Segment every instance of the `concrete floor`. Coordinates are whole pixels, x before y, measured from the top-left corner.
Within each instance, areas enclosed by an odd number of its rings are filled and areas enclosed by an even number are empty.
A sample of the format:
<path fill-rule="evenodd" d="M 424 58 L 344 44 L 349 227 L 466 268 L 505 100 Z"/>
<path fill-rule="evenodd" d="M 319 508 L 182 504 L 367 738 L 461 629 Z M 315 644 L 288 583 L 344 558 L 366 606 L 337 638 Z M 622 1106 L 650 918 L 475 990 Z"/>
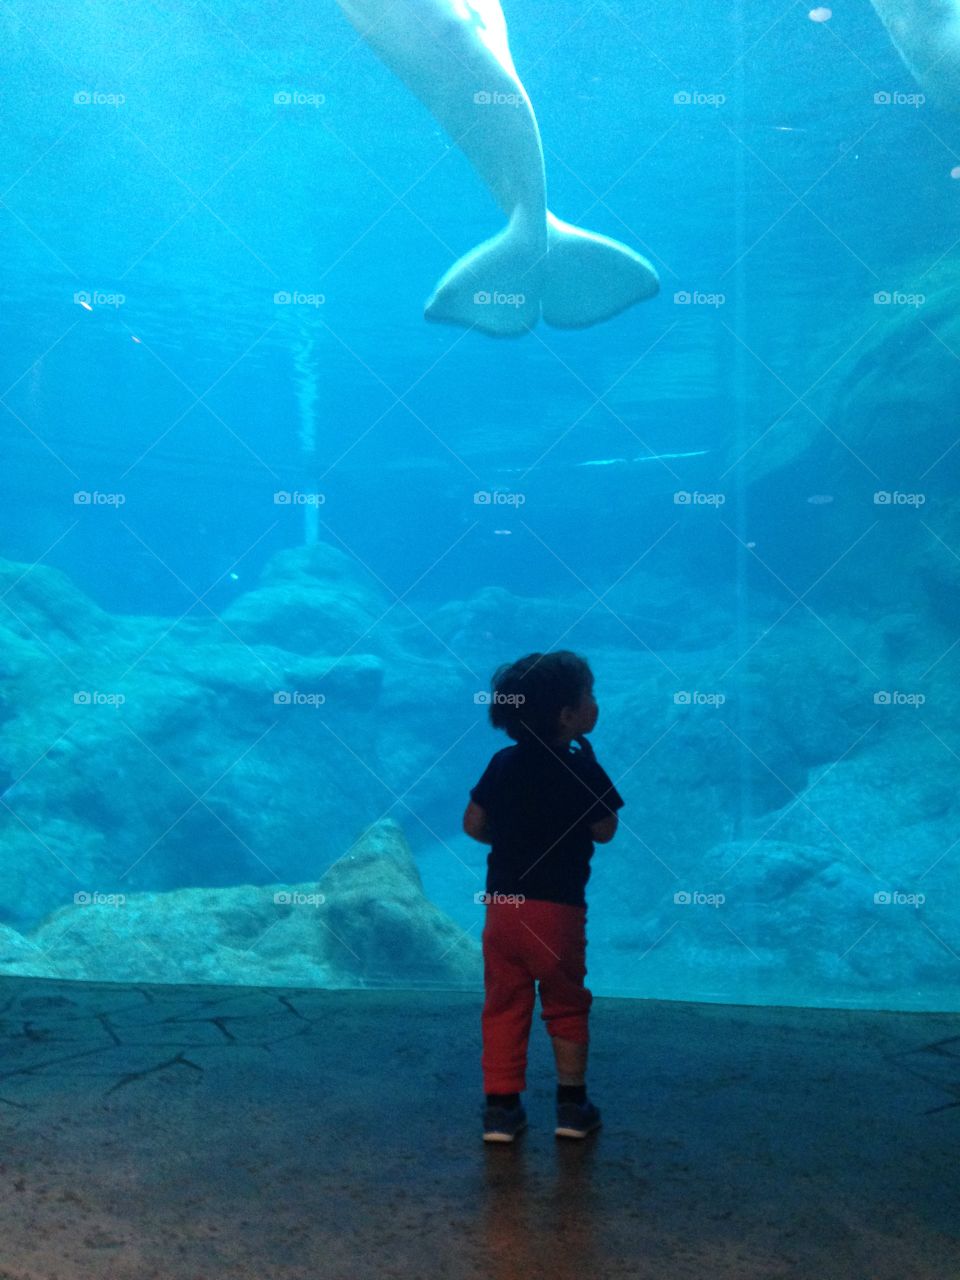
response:
<path fill-rule="evenodd" d="M 90 985 L 4 977 L 0 983 L 0 1279 L 5 1280 L 270 1280 L 364 1280 L 368 1277 L 506 1280 L 813 1278 L 817 1280 L 949 1280 L 960 1275 L 960 1019 L 955 1015 L 883 1014 L 595 999 L 590 1092 L 604 1113 L 604 1128 L 581 1144 L 554 1138 L 548 1037 L 536 1018 L 526 1101 L 531 1126 L 513 1148 L 480 1141 L 479 994 Z"/>

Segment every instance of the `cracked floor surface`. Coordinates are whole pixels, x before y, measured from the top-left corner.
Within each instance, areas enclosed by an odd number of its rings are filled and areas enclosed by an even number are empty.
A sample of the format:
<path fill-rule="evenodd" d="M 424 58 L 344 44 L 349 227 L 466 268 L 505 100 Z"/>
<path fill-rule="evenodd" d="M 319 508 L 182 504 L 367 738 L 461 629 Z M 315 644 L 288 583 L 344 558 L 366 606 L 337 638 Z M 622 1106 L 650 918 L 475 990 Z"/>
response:
<path fill-rule="evenodd" d="M 480 1138 L 480 994 L 84 984 L 3 977 L 0 981 L 0 1280 L 270 1280 L 364 1280 L 368 1277 L 507 1280 L 780 1278 L 925 1280 L 960 1274 L 960 1205 L 956 1156 L 960 1124 L 960 1020 L 957 1016 L 790 1009 L 595 999 L 589 1084 L 605 1126 L 583 1144 L 554 1138 L 552 1058 L 539 1018 L 534 1018 L 526 1103 L 531 1126 L 513 1147 L 484 1145 Z"/>

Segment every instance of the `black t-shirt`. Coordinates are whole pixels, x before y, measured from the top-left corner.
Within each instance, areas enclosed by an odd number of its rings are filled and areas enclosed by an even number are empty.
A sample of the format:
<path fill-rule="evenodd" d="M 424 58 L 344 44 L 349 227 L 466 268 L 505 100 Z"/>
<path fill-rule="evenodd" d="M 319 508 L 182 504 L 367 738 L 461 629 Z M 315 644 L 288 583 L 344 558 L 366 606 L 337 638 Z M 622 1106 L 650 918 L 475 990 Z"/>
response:
<path fill-rule="evenodd" d="M 551 748 L 525 743 L 496 752 L 470 796 L 486 813 L 493 846 L 488 857 L 487 893 L 520 894 L 527 898 L 585 906 L 584 890 L 589 876 L 594 845 L 589 828 L 625 804 L 603 768 L 577 748 Z"/>

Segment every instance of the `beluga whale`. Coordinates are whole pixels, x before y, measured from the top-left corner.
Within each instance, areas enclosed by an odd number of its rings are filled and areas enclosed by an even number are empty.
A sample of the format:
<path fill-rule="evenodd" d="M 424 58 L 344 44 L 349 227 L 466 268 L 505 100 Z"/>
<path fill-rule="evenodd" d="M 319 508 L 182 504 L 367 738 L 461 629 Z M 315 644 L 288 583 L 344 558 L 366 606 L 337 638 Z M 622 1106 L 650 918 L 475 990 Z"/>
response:
<path fill-rule="evenodd" d="M 383 63 L 419 98 L 470 162 L 506 216 L 506 227 L 455 262 L 436 286 L 424 309 L 427 320 L 475 329 L 494 336 L 521 336 L 542 320 L 561 329 L 584 328 L 606 320 L 659 292 L 659 279 L 653 264 L 623 243 L 562 221 L 548 210 L 543 149 L 535 113 L 512 60 L 505 18 L 498 0 L 336 0 L 346 16 Z"/>
<path fill-rule="evenodd" d="M 914 77 L 939 105 L 954 111 L 960 110 L 960 0 L 873 0 L 873 5 L 887 30 L 903 61 Z"/>

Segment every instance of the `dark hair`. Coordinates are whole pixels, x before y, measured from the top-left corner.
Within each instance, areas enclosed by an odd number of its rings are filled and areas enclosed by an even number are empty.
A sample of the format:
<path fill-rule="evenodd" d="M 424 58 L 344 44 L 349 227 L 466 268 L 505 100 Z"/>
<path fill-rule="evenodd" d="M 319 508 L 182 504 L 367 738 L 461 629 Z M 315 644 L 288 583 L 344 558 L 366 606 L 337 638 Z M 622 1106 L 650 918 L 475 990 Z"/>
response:
<path fill-rule="evenodd" d="M 586 660 L 570 651 L 564 650 L 545 654 L 532 653 L 514 662 L 501 665 L 492 676 L 492 695 L 489 707 L 489 718 L 493 727 L 505 730 L 509 737 L 518 742 L 551 742 L 558 733 L 560 712 L 565 707 L 577 707 L 583 695 L 592 691 L 594 676 Z"/>

